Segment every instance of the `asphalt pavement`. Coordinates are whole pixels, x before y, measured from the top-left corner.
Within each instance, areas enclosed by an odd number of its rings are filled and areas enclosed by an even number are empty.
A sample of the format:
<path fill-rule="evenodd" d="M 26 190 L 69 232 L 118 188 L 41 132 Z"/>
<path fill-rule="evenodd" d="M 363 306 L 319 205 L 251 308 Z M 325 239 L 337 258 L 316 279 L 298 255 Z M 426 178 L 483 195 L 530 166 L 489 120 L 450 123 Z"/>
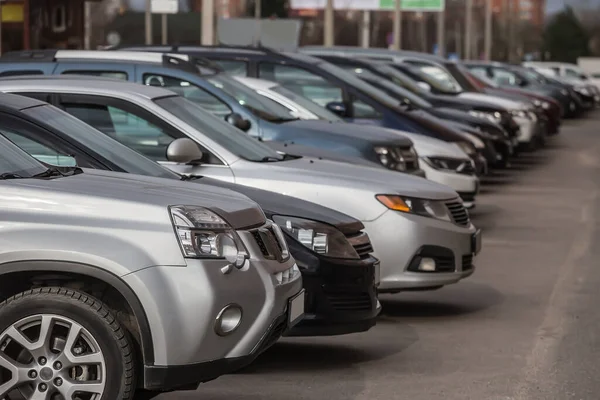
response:
<path fill-rule="evenodd" d="M 180 392 L 159 396 L 158 400 L 192 399 L 213 400 L 363 400 L 383 399 L 439 400 L 568 400 L 596 400 L 600 398 L 600 311 L 600 226 L 598 222 L 600 198 L 600 111 L 576 121 L 565 121 L 560 134 L 550 138 L 546 149 L 520 157 L 509 171 L 499 173 L 485 182 L 476 209 L 471 212 L 473 222 L 484 230 L 483 250 L 476 259 L 476 271 L 472 277 L 460 283 L 432 292 L 408 293 L 382 296 L 383 311 L 376 327 L 367 333 L 325 338 L 283 339 L 244 371 L 204 384 L 196 392 Z"/>

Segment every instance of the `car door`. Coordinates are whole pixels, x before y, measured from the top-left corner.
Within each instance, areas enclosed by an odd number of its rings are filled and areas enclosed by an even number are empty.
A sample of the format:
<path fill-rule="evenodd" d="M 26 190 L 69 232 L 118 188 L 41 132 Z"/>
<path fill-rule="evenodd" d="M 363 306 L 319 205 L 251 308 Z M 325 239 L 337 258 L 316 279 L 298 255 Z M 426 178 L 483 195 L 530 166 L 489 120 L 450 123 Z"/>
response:
<path fill-rule="evenodd" d="M 149 110 L 125 100 L 106 96 L 61 94 L 58 101 L 60 107 L 67 112 L 143 155 L 181 174 L 208 175 L 232 182 L 234 181 L 233 173 L 222 159 L 195 140 L 204 154 L 201 165 L 190 165 L 177 163 L 169 161 L 166 156 L 168 146 L 176 139 L 186 137 L 185 133 L 156 115 Z"/>

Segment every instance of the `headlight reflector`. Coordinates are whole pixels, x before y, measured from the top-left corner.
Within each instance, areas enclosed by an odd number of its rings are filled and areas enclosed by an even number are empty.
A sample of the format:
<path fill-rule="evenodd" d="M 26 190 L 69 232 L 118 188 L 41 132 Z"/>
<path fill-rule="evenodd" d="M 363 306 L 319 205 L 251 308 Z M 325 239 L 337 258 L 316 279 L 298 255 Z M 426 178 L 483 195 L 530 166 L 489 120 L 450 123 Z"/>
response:
<path fill-rule="evenodd" d="M 243 267 L 248 255 L 244 245 L 237 234 L 226 221 L 213 212 L 202 207 L 178 205 L 169 207 L 171 217 L 184 257 L 189 258 L 214 259 L 225 259 L 239 268 Z"/>
<path fill-rule="evenodd" d="M 470 116 L 471 115 L 478 118 L 486 119 L 492 122 L 496 123 L 500 123 L 501 121 L 501 114 L 498 112 L 489 112 L 474 110 L 469 111 Z"/>
<path fill-rule="evenodd" d="M 415 214 L 421 216 L 433 218 L 450 222 L 451 220 L 448 209 L 444 202 L 440 201 L 412 198 L 395 195 L 377 195 L 376 199 L 390 209 L 397 211 Z"/>
<path fill-rule="evenodd" d="M 275 215 L 272 220 L 282 228 L 290 236 L 307 248 L 316 253 L 327 257 L 347 259 L 360 259 L 359 255 L 343 233 L 334 227 L 320 222 L 311 220 L 294 217 Z"/>

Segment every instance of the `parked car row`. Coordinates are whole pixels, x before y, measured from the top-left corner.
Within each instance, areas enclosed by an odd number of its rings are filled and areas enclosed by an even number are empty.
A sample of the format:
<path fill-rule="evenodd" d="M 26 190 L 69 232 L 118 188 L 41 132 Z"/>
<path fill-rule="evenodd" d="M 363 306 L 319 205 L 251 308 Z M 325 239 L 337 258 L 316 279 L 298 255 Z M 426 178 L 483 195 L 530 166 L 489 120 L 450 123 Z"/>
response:
<path fill-rule="evenodd" d="M 194 389 L 201 383 L 241 369 L 284 336 L 325 336 L 368 331 L 377 323 L 380 293 L 438 289 L 472 276 L 482 241 L 481 231 L 472 224 L 467 208 L 475 207 L 481 178 L 499 168 L 508 168 L 520 151 L 536 151 L 547 135 L 559 133 L 563 104 L 549 95 L 510 92 L 489 78 L 471 73 L 470 64 L 449 63 L 425 54 L 344 48 L 305 48 L 298 52 L 280 52 L 265 48 L 144 46 L 104 51 L 47 50 L 6 53 L 0 59 L 0 212 L 1 220 L 0 281 L 0 399 L 72 399 L 152 397 L 163 391 Z"/>

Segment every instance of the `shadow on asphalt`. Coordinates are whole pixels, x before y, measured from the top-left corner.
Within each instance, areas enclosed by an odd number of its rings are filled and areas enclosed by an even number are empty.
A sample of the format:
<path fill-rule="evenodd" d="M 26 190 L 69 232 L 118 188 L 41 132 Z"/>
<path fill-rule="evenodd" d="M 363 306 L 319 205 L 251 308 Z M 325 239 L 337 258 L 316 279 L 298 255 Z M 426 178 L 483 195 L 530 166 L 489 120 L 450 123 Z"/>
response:
<path fill-rule="evenodd" d="M 386 322 L 386 317 L 424 318 L 456 317 L 479 312 L 504 302 L 504 295 L 490 286 L 481 284 L 464 281 L 459 283 L 460 287 L 460 296 L 456 297 L 456 292 L 449 288 L 443 288 L 433 292 L 410 293 L 410 292 L 381 296 L 380 301 L 383 307 L 380 319 L 382 323 Z M 431 296 L 435 292 L 435 297 Z"/>

